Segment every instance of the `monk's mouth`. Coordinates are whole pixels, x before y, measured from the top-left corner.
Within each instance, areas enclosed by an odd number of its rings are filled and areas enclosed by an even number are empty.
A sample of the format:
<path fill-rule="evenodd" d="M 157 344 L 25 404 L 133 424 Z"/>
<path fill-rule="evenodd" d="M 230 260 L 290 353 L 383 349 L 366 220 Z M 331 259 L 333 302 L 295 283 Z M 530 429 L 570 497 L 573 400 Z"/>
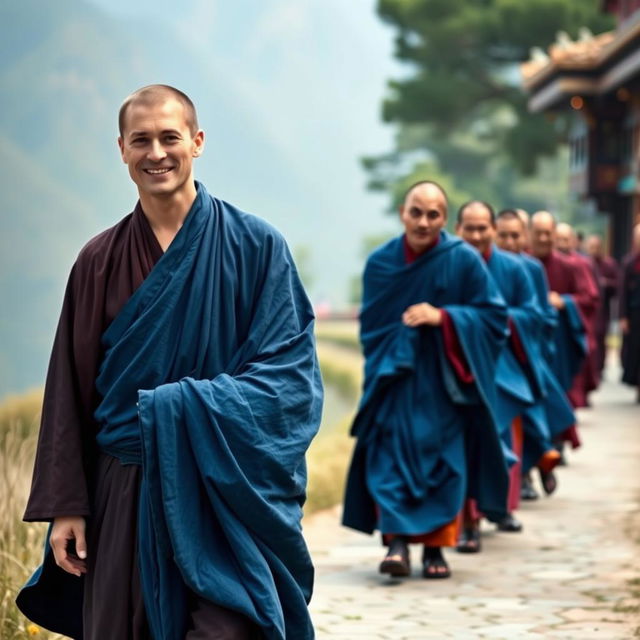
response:
<path fill-rule="evenodd" d="M 147 169 L 143 169 L 143 170 L 146 174 L 155 176 L 159 175 L 163 175 L 171 171 L 172 171 L 173 167 L 172 167 L 167 168 Z"/>

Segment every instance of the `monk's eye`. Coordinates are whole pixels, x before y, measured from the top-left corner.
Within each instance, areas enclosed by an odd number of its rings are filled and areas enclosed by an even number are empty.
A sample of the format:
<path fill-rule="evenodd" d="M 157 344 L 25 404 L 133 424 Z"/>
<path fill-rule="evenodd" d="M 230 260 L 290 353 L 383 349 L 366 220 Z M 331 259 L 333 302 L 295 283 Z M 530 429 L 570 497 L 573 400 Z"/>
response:
<path fill-rule="evenodd" d="M 410 210 L 410 214 L 412 218 L 417 219 L 421 217 L 422 215 L 422 211 L 419 209 L 415 208 L 411 208 Z"/>
<path fill-rule="evenodd" d="M 430 209 L 432 210 L 428 210 L 427 215 L 428 219 L 432 220 L 436 219 L 440 217 L 440 212 L 437 210 Z"/>

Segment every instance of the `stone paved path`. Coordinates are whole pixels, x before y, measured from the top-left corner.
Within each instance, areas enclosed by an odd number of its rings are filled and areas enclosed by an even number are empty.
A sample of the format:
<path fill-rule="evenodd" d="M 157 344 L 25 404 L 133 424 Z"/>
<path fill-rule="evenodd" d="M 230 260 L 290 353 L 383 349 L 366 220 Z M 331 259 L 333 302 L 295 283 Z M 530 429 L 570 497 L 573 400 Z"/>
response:
<path fill-rule="evenodd" d="M 430 638 L 544 640 L 628 639 L 640 636 L 640 407 L 634 403 L 633 390 L 607 382 L 593 398 L 594 408 L 579 413 L 583 448 L 569 454 L 570 466 L 559 470 L 559 489 L 555 496 L 523 504 L 518 514 L 526 529 L 522 534 L 496 533 L 492 525 L 483 527 L 483 552 L 477 555 L 446 554 L 454 575 L 447 581 L 426 581 L 419 576 L 419 548 L 413 548 L 414 576 L 405 580 L 387 579 L 376 572 L 382 553 L 378 539 L 339 527 L 339 509 L 318 513 L 305 520 L 305 532 L 317 569 L 316 588 L 311 608 L 319 639 L 417 640 Z"/>

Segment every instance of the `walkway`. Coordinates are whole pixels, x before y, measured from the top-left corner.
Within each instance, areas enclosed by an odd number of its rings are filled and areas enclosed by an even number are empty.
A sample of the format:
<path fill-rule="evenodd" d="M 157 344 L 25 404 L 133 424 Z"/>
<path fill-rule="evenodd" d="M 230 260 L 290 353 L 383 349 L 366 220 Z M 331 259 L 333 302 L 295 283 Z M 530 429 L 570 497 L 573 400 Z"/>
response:
<path fill-rule="evenodd" d="M 569 454 L 570 466 L 559 469 L 559 489 L 555 496 L 524 504 L 518 513 L 526 528 L 522 534 L 496 533 L 492 524 L 483 528 L 483 552 L 478 555 L 462 555 L 450 550 L 447 556 L 454 574 L 450 580 L 426 582 L 419 574 L 419 548 L 413 549 L 414 577 L 403 581 L 387 579 L 376 572 L 382 553 L 378 539 L 344 529 L 339 524 L 339 509 L 318 513 L 305 520 L 305 531 L 317 568 L 316 590 L 311 607 L 319 639 L 424 640 L 429 638 L 542 640 L 626 639 L 640 636 L 640 420 L 640 405 L 633 404 L 634 391 L 608 381 L 593 398 L 594 408 L 579 413 L 584 447 Z"/>

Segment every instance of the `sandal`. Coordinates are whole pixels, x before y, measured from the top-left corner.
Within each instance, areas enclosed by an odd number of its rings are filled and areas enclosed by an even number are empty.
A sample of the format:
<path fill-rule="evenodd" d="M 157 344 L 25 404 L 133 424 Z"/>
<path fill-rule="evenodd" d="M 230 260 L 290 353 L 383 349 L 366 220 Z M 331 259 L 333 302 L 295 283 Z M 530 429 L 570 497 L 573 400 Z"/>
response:
<path fill-rule="evenodd" d="M 423 578 L 428 579 L 442 579 L 451 577 L 451 572 L 447 563 L 442 554 L 441 547 L 429 547 L 425 546 L 423 550 Z"/>
<path fill-rule="evenodd" d="M 544 471 L 541 467 L 539 470 L 541 484 L 546 495 L 550 495 L 556 491 L 557 485 L 557 480 L 555 475 L 553 471 Z"/>
<path fill-rule="evenodd" d="M 393 577 L 405 577 L 409 576 L 411 572 L 408 546 L 405 538 L 399 536 L 392 539 L 389 545 L 387 554 L 379 566 L 379 572 L 383 574 L 387 574 Z"/>
<path fill-rule="evenodd" d="M 457 543 L 456 550 L 461 553 L 477 553 L 481 551 L 481 544 L 479 527 L 464 527 L 462 534 Z"/>

